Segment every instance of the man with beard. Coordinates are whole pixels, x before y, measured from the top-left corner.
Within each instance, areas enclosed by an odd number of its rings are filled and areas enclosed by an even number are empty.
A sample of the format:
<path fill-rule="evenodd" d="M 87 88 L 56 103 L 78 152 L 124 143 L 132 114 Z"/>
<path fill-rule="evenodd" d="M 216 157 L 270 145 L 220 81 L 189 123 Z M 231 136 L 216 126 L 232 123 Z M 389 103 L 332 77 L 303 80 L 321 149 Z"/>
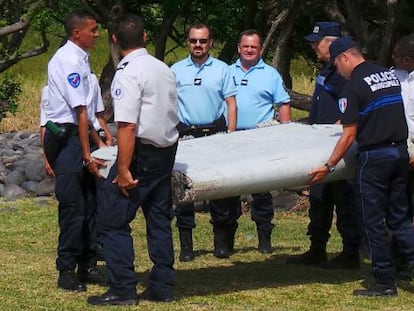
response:
<path fill-rule="evenodd" d="M 231 132 L 236 130 L 237 109 L 235 97 L 236 89 L 229 73 L 229 68 L 227 64 L 209 55 L 209 51 L 213 42 L 210 29 L 204 24 L 195 24 L 190 27 L 187 40 L 190 54 L 187 58 L 176 63 L 171 68 L 176 75 L 180 121 L 177 127 L 181 137 L 190 135 L 194 137 L 206 136 L 225 131 Z M 241 213 L 239 197 L 230 198 L 210 201 L 211 222 L 213 226 L 214 238 L 214 255 L 218 258 L 228 258 L 234 247 L 234 236 L 238 225 L 237 220 Z M 190 261 L 194 259 L 192 231 L 195 226 L 194 203 L 180 204 L 176 207 L 177 225 L 179 230 L 181 249 L 179 261 Z M 224 116 L 227 107 L 227 120 Z"/>

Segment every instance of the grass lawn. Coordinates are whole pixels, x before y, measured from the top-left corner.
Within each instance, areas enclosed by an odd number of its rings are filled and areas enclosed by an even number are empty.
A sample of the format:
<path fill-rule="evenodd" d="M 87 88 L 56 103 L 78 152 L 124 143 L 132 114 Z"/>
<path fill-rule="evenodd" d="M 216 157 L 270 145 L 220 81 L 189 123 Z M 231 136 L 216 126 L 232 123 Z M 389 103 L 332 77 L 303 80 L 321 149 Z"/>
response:
<path fill-rule="evenodd" d="M 240 218 L 240 225 L 236 235 L 236 252 L 230 259 L 218 260 L 212 254 L 213 244 L 211 227 L 208 214 L 197 213 L 197 227 L 194 233 L 195 247 L 197 256 L 194 262 L 180 263 L 178 259 L 178 240 L 177 231 L 174 227 L 174 240 L 176 247 L 176 294 L 178 301 L 171 303 L 161 303 L 141 302 L 137 307 L 104 307 L 105 310 L 300 310 L 414 310 L 414 283 L 398 282 L 399 296 L 391 298 L 356 298 L 352 296 L 352 290 L 365 285 L 371 281 L 369 261 L 365 259 L 360 271 L 327 271 L 314 267 L 306 267 L 283 264 L 288 255 L 305 251 L 309 245 L 305 233 L 308 220 L 306 212 L 277 212 L 274 221 L 276 225 L 272 239 L 276 251 L 271 255 L 263 255 L 257 252 L 256 247 L 257 241 L 254 224 L 247 213 Z M 34 199 L 25 199 L 17 202 L 0 202 L 0 310 L 97 310 L 97 307 L 90 306 L 85 302 L 88 295 L 101 293 L 107 289 L 97 286 L 88 286 L 88 293 L 72 293 L 57 289 L 55 264 L 57 233 L 58 228 L 56 202 L 52 198 L 44 206 Z M 145 280 L 151 265 L 147 254 L 145 240 L 145 227 L 142 213 L 139 213 L 132 225 L 135 242 L 136 259 L 135 263 L 140 282 L 138 292 L 145 288 Z M 340 251 L 340 239 L 334 228 L 328 250 L 331 256 Z"/>

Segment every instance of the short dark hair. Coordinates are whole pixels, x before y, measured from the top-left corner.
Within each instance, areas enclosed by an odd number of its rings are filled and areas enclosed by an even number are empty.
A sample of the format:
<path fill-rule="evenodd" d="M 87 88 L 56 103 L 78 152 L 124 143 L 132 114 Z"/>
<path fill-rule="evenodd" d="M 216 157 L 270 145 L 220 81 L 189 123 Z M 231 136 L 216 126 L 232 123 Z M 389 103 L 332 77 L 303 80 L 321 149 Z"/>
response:
<path fill-rule="evenodd" d="M 248 36 L 257 35 L 259 38 L 261 46 L 263 43 L 263 38 L 260 32 L 255 29 L 249 29 L 242 31 L 239 35 L 238 42 L 240 43 L 242 37 L 244 36 Z"/>
<path fill-rule="evenodd" d="M 86 22 L 89 19 L 96 20 L 96 19 L 92 14 L 85 10 L 74 10 L 67 16 L 64 23 L 64 27 L 66 32 L 67 37 L 69 37 L 73 34 L 73 30 L 78 27 L 82 27 Z"/>
<path fill-rule="evenodd" d="M 395 56 L 400 57 L 404 57 L 408 56 L 409 57 L 414 58 L 414 34 L 409 34 L 411 35 L 406 35 L 399 38 L 396 43 L 394 47 L 394 51 Z"/>
<path fill-rule="evenodd" d="M 203 23 L 197 23 L 193 24 L 189 27 L 187 35 L 191 30 L 192 29 L 199 29 L 206 28 L 208 31 L 209 35 L 209 39 L 213 38 L 212 37 L 212 32 L 210 27 Z"/>
<path fill-rule="evenodd" d="M 143 47 L 145 43 L 144 40 L 144 21 L 142 17 L 137 15 L 128 13 L 120 16 L 117 20 L 114 25 L 114 34 L 117 38 L 117 42 L 121 49 L 128 49 L 140 47 Z"/>

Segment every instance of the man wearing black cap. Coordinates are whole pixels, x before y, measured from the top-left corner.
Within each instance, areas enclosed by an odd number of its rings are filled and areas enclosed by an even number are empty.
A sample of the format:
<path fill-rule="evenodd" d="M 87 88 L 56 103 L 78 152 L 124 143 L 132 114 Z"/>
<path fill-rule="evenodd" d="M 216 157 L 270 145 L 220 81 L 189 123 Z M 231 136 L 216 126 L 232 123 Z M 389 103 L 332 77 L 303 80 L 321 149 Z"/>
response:
<path fill-rule="evenodd" d="M 390 253 L 389 228 L 396 239 L 401 252 L 405 254 L 411 267 L 414 267 L 414 227 L 407 217 L 408 203 L 406 192 L 409 164 L 409 157 L 406 144 L 407 132 L 400 83 L 395 74 L 387 68 L 366 62 L 360 50 L 348 36 L 335 41 L 330 47 L 331 59 L 340 74 L 349 80 L 342 90 L 338 105 L 341 111 L 341 122 L 343 126 L 343 132 L 326 164 L 311 171 L 309 183 L 321 182 L 344 155 L 355 140 L 358 144 L 356 179 L 358 206 L 361 217 L 362 227 L 365 234 L 372 263 L 372 269 L 375 280 L 375 284 L 367 289 L 354 290 L 354 296 L 394 296 L 398 294 L 395 285 L 395 268 L 392 262 Z"/>
<path fill-rule="evenodd" d="M 307 233 L 310 237 L 311 243 L 310 250 L 302 254 L 290 257 L 286 262 L 289 264 L 319 265 L 324 268 L 333 269 L 357 269 L 360 263 L 359 257 L 360 231 L 357 225 L 353 185 L 349 180 L 339 181 L 310 186 L 310 205 L 309 214 L 310 220 Z M 309 119 L 309 124 L 333 124 L 338 122 L 340 118 L 340 112 L 337 102 L 340 92 L 346 81 L 343 77 L 338 74 L 330 60 L 329 47 L 337 38 L 342 37 L 341 25 L 334 22 L 317 22 L 314 27 L 313 32 L 304 38 L 310 43 L 318 58 L 326 64 L 317 77 Z M 330 232 L 333 216 L 334 206 L 336 207 L 337 221 L 337 227 L 343 239 L 343 252 L 327 263 L 326 245 L 330 236 Z"/>

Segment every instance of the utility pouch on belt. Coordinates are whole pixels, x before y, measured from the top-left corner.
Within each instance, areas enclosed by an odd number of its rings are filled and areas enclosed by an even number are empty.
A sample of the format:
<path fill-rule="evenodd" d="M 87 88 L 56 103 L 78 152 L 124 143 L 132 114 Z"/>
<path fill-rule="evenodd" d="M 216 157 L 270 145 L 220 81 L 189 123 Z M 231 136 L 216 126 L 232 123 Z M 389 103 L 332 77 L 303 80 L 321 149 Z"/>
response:
<path fill-rule="evenodd" d="M 210 124 L 198 125 L 187 125 L 181 122 L 177 125 L 177 129 L 179 133 L 180 137 L 182 137 L 187 135 L 191 135 L 195 137 L 200 137 L 207 136 L 220 132 L 225 132 L 226 130 L 226 121 L 224 116 L 221 116 L 221 117 L 217 119 Z"/>
<path fill-rule="evenodd" d="M 51 165 L 53 165 L 61 149 L 66 143 L 68 138 L 71 133 L 71 129 L 65 125 L 60 125 L 55 123 L 51 121 L 48 121 L 45 126 L 46 130 L 44 141 L 44 150 L 46 157 Z"/>

